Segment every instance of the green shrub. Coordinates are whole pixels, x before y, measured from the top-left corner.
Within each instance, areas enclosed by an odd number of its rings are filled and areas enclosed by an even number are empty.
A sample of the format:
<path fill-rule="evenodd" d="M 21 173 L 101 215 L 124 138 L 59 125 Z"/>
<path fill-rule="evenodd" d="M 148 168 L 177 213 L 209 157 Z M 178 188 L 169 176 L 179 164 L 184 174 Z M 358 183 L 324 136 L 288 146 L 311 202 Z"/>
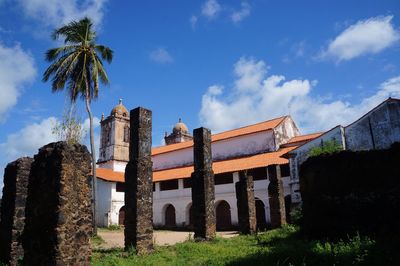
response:
<path fill-rule="evenodd" d="M 302 206 L 300 203 L 300 205 L 293 207 L 291 211 L 290 212 L 291 223 L 295 225 L 301 226 L 303 218 L 302 210 Z"/>
<path fill-rule="evenodd" d="M 107 230 L 114 231 L 122 229 L 121 226 L 117 225 L 111 225 L 107 227 Z"/>
<path fill-rule="evenodd" d="M 330 141 L 323 142 L 321 146 L 316 146 L 310 149 L 310 150 L 308 153 L 309 157 L 313 157 L 318 156 L 324 154 L 331 154 L 343 150 L 343 148 L 340 143 L 339 143 L 335 140 L 328 140 Z"/>

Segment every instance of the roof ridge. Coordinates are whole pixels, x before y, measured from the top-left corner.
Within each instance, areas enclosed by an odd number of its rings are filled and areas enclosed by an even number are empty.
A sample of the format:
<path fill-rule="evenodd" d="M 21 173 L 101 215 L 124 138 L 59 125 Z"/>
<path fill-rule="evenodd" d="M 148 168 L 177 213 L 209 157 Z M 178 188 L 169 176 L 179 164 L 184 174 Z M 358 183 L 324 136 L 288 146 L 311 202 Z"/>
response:
<path fill-rule="evenodd" d="M 224 131 L 214 134 L 213 135 L 223 134 L 229 132 L 242 129 L 250 127 L 259 125 L 264 123 L 273 122 L 271 121 L 282 119 L 288 117 L 288 115 L 284 115 L 286 116 L 283 116 L 267 120 L 255 123 L 256 124 L 252 124 L 245 126 L 239 127 L 237 128 Z"/>
<path fill-rule="evenodd" d="M 233 132 L 242 130 L 247 128 L 254 127 L 261 125 L 265 123 L 270 123 L 277 120 L 281 120 L 281 122 L 286 118 L 290 116 L 286 115 L 284 116 L 283 116 L 264 121 L 249 125 L 233 129 L 228 130 L 218 133 L 212 134 L 212 142 L 222 140 L 226 138 L 224 138 L 218 139 L 219 136 Z M 168 145 L 160 146 L 152 148 L 152 150 L 159 150 L 168 149 L 170 151 L 174 151 L 176 146 L 176 150 L 186 148 L 188 148 L 193 145 L 193 140 L 185 142 L 177 143 L 176 143 Z M 258 132 L 257 130 L 253 133 Z M 244 135 L 248 134 L 247 132 L 246 134 L 242 134 Z M 163 153 L 165 152 L 161 152 L 159 153 Z"/>

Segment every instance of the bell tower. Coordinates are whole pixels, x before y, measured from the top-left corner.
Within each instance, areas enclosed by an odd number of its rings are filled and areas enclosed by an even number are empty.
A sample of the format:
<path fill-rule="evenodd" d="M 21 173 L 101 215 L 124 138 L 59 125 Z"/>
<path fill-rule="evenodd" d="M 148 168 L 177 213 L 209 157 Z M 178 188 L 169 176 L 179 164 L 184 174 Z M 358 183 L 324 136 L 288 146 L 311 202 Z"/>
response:
<path fill-rule="evenodd" d="M 173 129 L 171 134 L 167 135 L 169 134 L 166 132 L 164 137 L 166 145 L 167 145 L 184 142 L 189 141 L 193 139 L 192 135 L 190 134 L 186 124 L 184 124 L 180 118 L 179 119 L 178 123 L 176 123 Z"/>
<path fill-rule="evenodd" d="M 130 124 L 129 113 L 122 103 L 122 99 L 120 99 L 119 104 L 114 107 L 108 117 L 104 119 L 104 113 L 102 116 L 101 121 L 100 152 L 98 162 L 98 164 L 105 164 L 104 166 L 108 168 L 113 168 L 115 171 L 116 164 L 125 164 L 129 159 L 129 148 Z"/>

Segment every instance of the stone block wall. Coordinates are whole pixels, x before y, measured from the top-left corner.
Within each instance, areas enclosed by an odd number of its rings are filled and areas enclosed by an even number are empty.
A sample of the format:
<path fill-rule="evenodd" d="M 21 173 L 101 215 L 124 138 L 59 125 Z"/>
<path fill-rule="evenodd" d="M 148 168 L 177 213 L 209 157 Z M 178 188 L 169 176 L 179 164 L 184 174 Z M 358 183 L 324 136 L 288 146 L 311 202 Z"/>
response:
<path fill-rule="evenodd" d="M 23 236 L 24 260 L 24 265 L 89 265 L 91 255 L 90 238 L 92 230 L 91 194 L 90 155 L 85 146 L 79 145 L 69 145 L 64 142 L 55 142 L 42 147 L 34 158 L 35 160 L 32 164 L 29 180 L 28 193 L 26 208 L 26 223 Z"/>
<path fill-rule="evenodd" d="M 240 233 L 245 234 L 252 234 L 256 233 L 257 229 L 256 210 L 255 206 L 254 189 L 254 184 L 252 175 L 247 175 L 247 171 L 240 171 L 239 174 L 239 181 L 235 185 L 236 190 L 237 204 L 239 225 L 239 229 Z"/>
<path fill-rule="evenodd" d="M 211 137 L 211 130 L 204 128 L 199 128 L 194 130 L 194 171 L 192 174 L 192 200 L 195 238 L 209 240 L 215 238 L 216 230 L 215 198 L 214 174 L 212 168 Z"/>
<path fill-rule="evenodd" d="M 129 161 L 126 167 L 125 174 L 125 249 L 135 248 L 138 255 L 149 253 L 153 250 L 153 200 L 152 167 L 151 155 L 152 139 L 152 114 L 150 110 L 139 107 L 130 111 L 130 126 L 131 130 L 130 139 Z"/>
<path fill-rule="evenodd" d="M 347 238 L 356 234 L 378 236 L 389 236 L 400 235 L 399 223 L 400 219 L 400 170 L 399 166 L 400 156 L 400 143 L 395 143 L 389 149 L 364 151 L 348 151 L 311 157 L 301 166 L 300 175 L 301 192 L 303 200 L 303 224 L 302 228 L 308 236 L 320 238 Z"/>
<path fill-rule="evenodd" d="M 268 189 L 269 201 L 270 207 L 270 211 L 271 227 L 276 228 L 280 227 L 286 223 L 286 213 L 285 208 L 284 193 L 281 175 L 280 165 L 271 165 L 267 167 L 268 180 L 269 178 L 270 182 Z"/>
<path fill-rule="evenodd" d="M 4 182 L 1 211 L 0 228 L 0 262 L 11 265 L 18 265 L 18 260 L 23 258 L 23 252 L 21 240 L 21 235 L 24 228 L 25 220 L 25 206 L 27 194 L 29 174 L 33 159 L 28 157 L 23 157 L 7 165 L 4 174 Z"/>

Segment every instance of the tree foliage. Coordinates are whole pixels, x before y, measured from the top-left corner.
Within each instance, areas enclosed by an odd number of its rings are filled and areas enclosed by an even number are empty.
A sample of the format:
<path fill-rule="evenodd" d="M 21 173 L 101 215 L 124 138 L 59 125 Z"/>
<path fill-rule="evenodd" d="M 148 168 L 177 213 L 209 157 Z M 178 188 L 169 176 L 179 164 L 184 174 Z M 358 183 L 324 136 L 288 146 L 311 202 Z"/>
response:
<path fill-rule="evenodd" d="M 55 30 L 52 35 L 53 40 L 64 39 L 64 45 L 60 47 L 49 49 L 46 53 L 45 57 L 47 61 L 51 63 L 44 73 L 43 78 L 44 83 L 51 79 L 53 92 L 63 91 L 66 86 L 72 104 L 80 97 L 85 101 L 86 109 L 89 117 L 90 129 L 90 141 L 92 161 L 92 172 L 94 177 L 96 177 L 96 160 L 94 139 L 93 118 L 90 106 L 92 100 L 98 98 L 99 87 L 99 83 L 108 84 L 109 80 L 103 65 L 103 60 L 111 63 L 113 56 L 113 52 L 110 48 L 96 43 L 96 33 L 93 27 L 93 22 L 86 17 L 78 21 L 73 21 Z M 92 178 L 92 198 L 93 220 L 94 234 L 97 234 L 95 205 L 96 199 L 96 178 Z"/>
<path fill-rule="evenodd" d="M 59 121 L 58 119 L 52 129 L 52 133 L 57 136 L 59 140 L 65 141 L 69 144 L 74 144 L 81 143 L 82 139 L 86 135 L 87 131 L 83 126 L 82 119 L 76 113 L 76 107 L 73 103 L 67 107 Z"/>
<path fill-rule="evenodd" d="M 308 152 L 309 157 L 313 157 L 318 156 L 324 154 L 330 154 L 341 151 L 343 148 L 341 144 L 335 140 L 331 140 L 323 142 L 321 146 L 316 146 L 310 149 L 309 154 Z"/>

